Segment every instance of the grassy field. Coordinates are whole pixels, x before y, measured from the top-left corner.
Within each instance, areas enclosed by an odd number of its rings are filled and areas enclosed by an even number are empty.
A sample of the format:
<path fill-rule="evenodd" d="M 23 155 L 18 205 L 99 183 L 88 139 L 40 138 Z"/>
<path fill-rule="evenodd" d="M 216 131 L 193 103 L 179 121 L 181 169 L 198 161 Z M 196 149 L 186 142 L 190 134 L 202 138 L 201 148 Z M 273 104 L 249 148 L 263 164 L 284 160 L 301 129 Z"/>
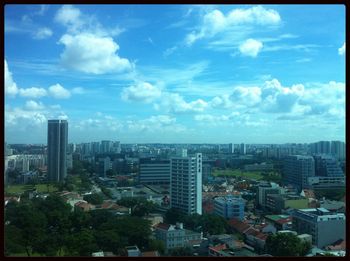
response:
<path fill-rule="evenodd" d="M 263 175 L 260 174 L 260 172 L 246 172 L 239 170 L 214 170 L 213 174 L 211 175 L 216 176 L 233 176 L 245 178 L 258 180 L 263 179 Z"/>
<path fill-rule="evenodd" d="M 6 187 L 5 190 L 6 193 L 15 194 L 22 194 L 24 191 L 29 190 L 36 188 L 38 192 L 44 193 L 49 192 L 54 192 L 58 190 L 55 186 L 50 184 L 48 188 L 47 185 L 48 184 L 39 184 L 35 185 L 11 185 Z"/>

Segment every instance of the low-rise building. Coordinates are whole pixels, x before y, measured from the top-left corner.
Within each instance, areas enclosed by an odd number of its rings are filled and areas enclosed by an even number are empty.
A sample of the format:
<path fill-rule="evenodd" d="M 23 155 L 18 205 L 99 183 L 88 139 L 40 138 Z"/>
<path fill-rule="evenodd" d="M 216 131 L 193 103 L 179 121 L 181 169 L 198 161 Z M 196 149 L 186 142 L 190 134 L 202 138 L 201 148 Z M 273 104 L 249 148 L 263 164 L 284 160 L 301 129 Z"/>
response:
<path fill-rule="evenodd" d="M 266 198 L 266 208 L 273 212 L 277 214 L 280 214 L 284 209 L 291 208 L 299 209 L 302 208 L 307 208 L 309 203 L 308 199 L 299 195 L 281 194 L 268 194 Z"/>
<path fill-rule="evenodd" d="M 182 223 L 176 223 L 176 225 L 167 224 L 163 223 L 159 223 L 159 224 L 155 226 L 155 238 L 164 242 L 165 246 L 167 250 L 174 248 L 188 246 L 192 246 L 197 244 L 201 242 L 202 238 L 202 233 L 195 232 L 190 230 L 184 229 Z"/>
<path fill-rule="evenodd" d="M 233 218 L 238 218 L 239 220 L 243 220 L 244 216 L 244 209 L 245 203 L 241 196 L 238 194 L 234 194 L 224 197 L 218 197 L 214 199 L 214 213 L 220 216 L 228 219 Z"/>
<path fill-rule="evenodd" d="M 266 222 L 270 223 L 271 224 L 275 227 L 277 231 L 284 230 L 288 230 L 292 229 L 292 217 L 288 215 L 266 215 L 265 218 Z"/>

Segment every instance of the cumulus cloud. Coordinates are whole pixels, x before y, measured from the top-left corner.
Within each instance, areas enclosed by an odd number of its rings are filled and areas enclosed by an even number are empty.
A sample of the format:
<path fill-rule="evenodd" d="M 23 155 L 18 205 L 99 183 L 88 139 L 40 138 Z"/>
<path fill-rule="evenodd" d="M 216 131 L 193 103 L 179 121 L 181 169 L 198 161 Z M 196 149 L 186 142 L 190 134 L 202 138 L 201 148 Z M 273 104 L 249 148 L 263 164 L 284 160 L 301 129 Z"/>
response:
<path fill-rule="evenodd" d="M 180 94 L 176 93 L 171 93 L 165 92 L 162 96 L 160 103 L 155 105 L 155 108 L 161 110 L 165 110 L 169 112 L 179 113 L 188 112 L 201 112 L 205 110 L 209 105 L 207 102 L 201 99 L 198 99 L 190 102 L 186 102 L 185 100 Z"/>
<path fill-rule="evenodd" d="M 30 100 L 25 103 L 25 108 L 29 110 L 41 110 L 45 108 L 43 104 L 40 101 L 39 103 L 32 100 Z"/>
<path fill-rule="evenodd" d="M 345 41 L 342 46 L 338 49 L 338 54 L 340 55 L 344 55 L 346 50 L 345 51 L 346 48 Z"/>
<path fill-rule="evenodd" d="M 6 59 L 4 61 L 5 86 L 5 94 L 7 94 L 11 96 L 15 96 L 18 92 L 17 84 L 13 81 L 12 74 L 9 70 L 8 65 Z"/>
<path fill-rule="evenodd" d="M 66 99 L 70 97 L 71 95 L 71 93 L 66 89 L 59 84 L 56 84 L 49 87 L 49 92 L 50 96 L 51 96 L 58 99 Z"/>
<path fill-rule="evenodd" d="M 185 43 L 190 46 L 199 39 L 204 38 L 209 38 L 214 36 L 219 33 L 226 31 L 229 31 L 240 25 L 257 25 L 264 26 L 275 25 L 279 24 L 281 20 L 280 16 L 278 12 L 272 9 L 267 9 L 261 6 L 255 6 L 250 8 L 244 9 L 237 8 L 230 11 L 227 15 L 223 14 L 220 10 L 215 9 L 208 12 L 202 17 L 202 21 L 198 29 L 193 31 L 185 37 Z"/>
<path fill-rule="evenodd" d="M 62 64 L 67 68 L 72 69 L 86 73 L 101 74 L 115 72 L 123 72 L 132 69 L 132 65 L 129 60 L 118 56 L 117 52 L 119 48 L 118 44 L 110 37 L 102 37 L 89 33 L 80 33 L 82 34 L 73 35 L 67 34 L 63 35 L 59 41 L 59 43 L 64 45 L 65 49 L 61 55 Z"/>
<path fill-rule="evenodd" d="M 241 44 L 240 43 L 239 50 L 242 55 L 253 57 L 256 57 L 263 47 L 263 43 L 259 41 L 252 39 L 248 39 Z"/>
<path fill-rule="evenodd" d="M 75 31 L 80 28 L 83 24 L 83 22 L 81 19 L 81 13 L 79 9 L 71 5 L 63 5 L 57 12 L 55 16 L 55 21 L 67 27 L 69 31 Z"/>
<path fill-rule="evenodd" d="M 44 28 L 39 28 L 35 33 L 33 36 L 35 39 L 44 39 L 49 38 L 53 34 L 52 30 L 46 27 L 42 27 Z"/>
<path fill-rule="evenodd" d="M 147 103 L 151 102 L 159 98 L 162 94 L 161 89 L 147 82 L 139 82 L 138 84 L 123 89 L 121 96 L 123 100 L 128 101 L 139 101 Z"/>
<path fill-rule="evenodd" d="M 239 86 L 234 89 L 232 94 L 230 96 L 230 100 L 239 104 L 250 106 L 253 106 L 261 102 L 261 89 L 258 87 L 241 87 Z"/>
<path fill-rule="evenodd" d="M 47 92 L 44 88 L 32 87 L 31 88 L 21 89 L 23 88 L 19 89 L 19 92 L 20 96 L 21 96 L 29 98 L 40 98 L 46 96 L 47 96 Z"/>

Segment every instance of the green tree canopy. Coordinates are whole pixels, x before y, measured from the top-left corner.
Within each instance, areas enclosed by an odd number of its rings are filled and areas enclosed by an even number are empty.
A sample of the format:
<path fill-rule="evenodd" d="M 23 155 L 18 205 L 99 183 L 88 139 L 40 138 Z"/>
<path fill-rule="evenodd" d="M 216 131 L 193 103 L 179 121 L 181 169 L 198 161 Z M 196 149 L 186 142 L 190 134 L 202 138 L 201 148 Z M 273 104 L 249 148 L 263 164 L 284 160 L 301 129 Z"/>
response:
<path fill-rule="evenodd" d="M 103 203 L 103 197 L 99 194 L 95 193 L 93 194 L 89 194 L 84 196 L 83 199 L 90 203 L 95 205 L 99 205 Z"/>
<path fill-rule="evenodd" d="M 274 256 L 304 256 L 308 253 L 311 248 L 311 244 L 300 239 L 295 235 L 291 233 L 276 233 L 278 234 L 271 235 L 267 238 L 266 243 L 266 252 Z"/>

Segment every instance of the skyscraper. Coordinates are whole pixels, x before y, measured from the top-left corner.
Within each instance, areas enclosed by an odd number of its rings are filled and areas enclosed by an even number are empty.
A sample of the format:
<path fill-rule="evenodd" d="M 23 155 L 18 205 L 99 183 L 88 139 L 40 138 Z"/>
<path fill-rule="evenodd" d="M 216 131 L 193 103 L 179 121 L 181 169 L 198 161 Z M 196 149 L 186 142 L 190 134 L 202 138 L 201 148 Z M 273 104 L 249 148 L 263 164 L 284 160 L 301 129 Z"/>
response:
<path fill-rule="evenodd" d="M 229 143 L 229 146 L 228 153 L 233 154 L 234 152 L 234 147 L 233 143 Z"/>
<path fill-rule="evenodd" d="M 171 158 L 170 170 L 171 176 L 170 197 L 170 201 L 171 207 L 176 208 L 182 211 L 187 214 L 193 214 L 195 213 L 202 214 L 202 153 L 198 153 L 191 157 L 177 157 Z"/>
<path fill-rule="evenodd" d="M 47 175 L 48 181 L 57 182 L 62 182 L 67 174 L 67 158 L 66 158 L 68 143 L 68 122 L 65 120 L 48 120 L 48 137 L 47 135 L 48 143 L 47 141 L 48 148 L 48 170 Z"/>
<path fill-rule="evenodd" d="M 241 143 L 240 146 L 240 154 L 244 155 L 245 153 L 246 155 L 246 145 L 243 143 Z"/>

